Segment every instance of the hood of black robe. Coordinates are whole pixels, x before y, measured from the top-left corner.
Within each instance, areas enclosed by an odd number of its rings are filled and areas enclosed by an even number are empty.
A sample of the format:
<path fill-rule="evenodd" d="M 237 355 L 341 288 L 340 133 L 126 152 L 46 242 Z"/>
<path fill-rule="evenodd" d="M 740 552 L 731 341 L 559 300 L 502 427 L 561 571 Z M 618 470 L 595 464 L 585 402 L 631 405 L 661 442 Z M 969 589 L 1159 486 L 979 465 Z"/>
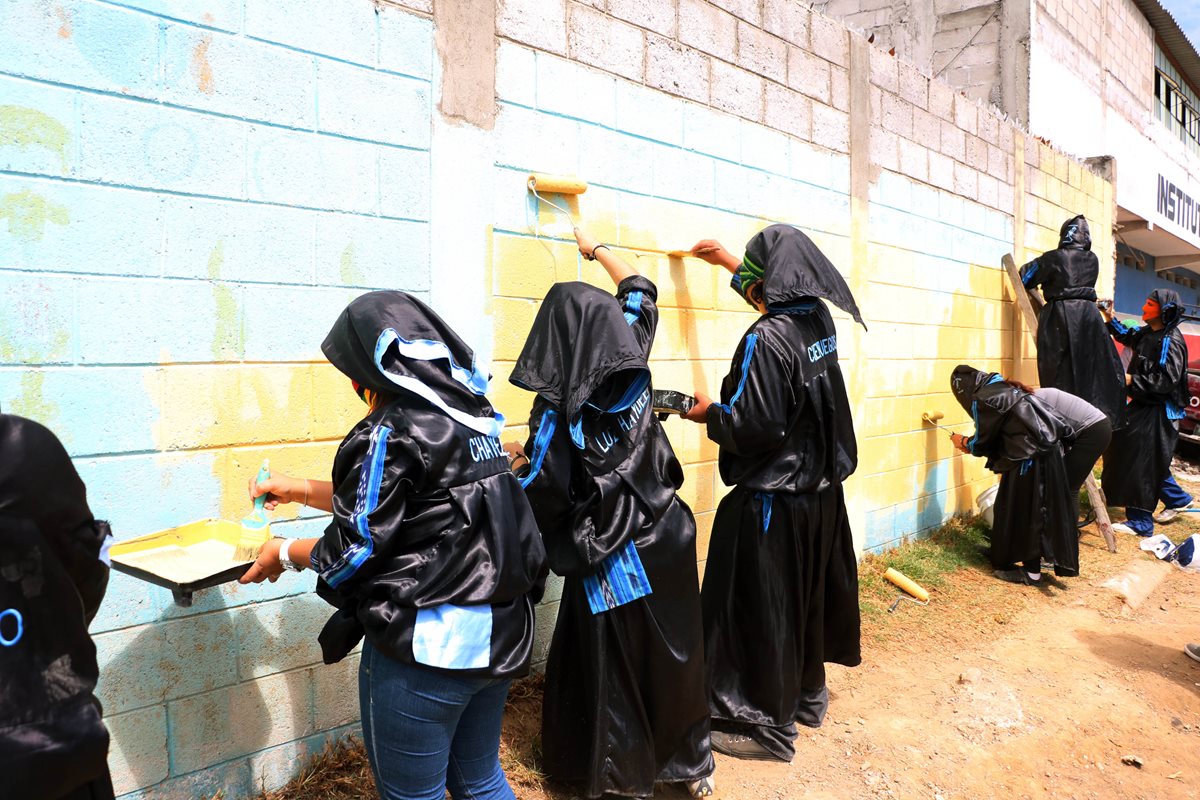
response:
<path fill-rule="evenodd" d="M 601 412 L 616 411 L 628 406 L 649 384 L 650 373 L 645 356 L 616 298 L 603 290 L 582 282 L 556 283 L 546 295 L 509 380 L 515 385 L 536 393 L 558 409 L 573 425 L 587 405 Z"/>
<path fill-rule="evenodd" d="M 341 313 L 322 344 L 322 352 L 335 367 L 361 386 L 386 393 L 415 395 L 462 424 L 486 435 L 498 435 L 503 425 L 503 417 L 494 411 L 486 398 L 490 376 L 476 365 L 473 351 L 435 312 L 417 298 L 400 291 L 376 291 L 358 297 Z"/>
<path fill-rule="evenodd" d="M 1078 215 L 1062 224 L 1060 231 L 1059 249 L 1070 250 L 1090 250 L 1091 244 L 1090 229 L 1085 217 L 1082 215 Z"/>
<path fill-rule="evenodd" d="M 986 373 L 966 365 L 959 365 L 953 371 L 951 377 L 951 389 L 956 399 L 969 414 L 972 410 L 972 404 L 976 399 L 980 390 L 1000 377 L 998 373 Z"/>
<path fill-rule="evenodd" d="M 1160 305 L 1160 319 L 1168 331 L 1180 324 L 1184 313 L 1184 309 L 1180 295 L 1175 290 L 1163 288 L 1155 289 L 1148 297 Z"/>
<path fill-rule="evenodd" d="M 769 311 L 781 310 L 806 298 L 827 299 L 866 328 L 855 300 L 842 275 L 808 236 L 791 225 L 778 224 L 767 227 L 754 236 L 746 245 L 745 260 L 762 271 L 765 303 Z"/>

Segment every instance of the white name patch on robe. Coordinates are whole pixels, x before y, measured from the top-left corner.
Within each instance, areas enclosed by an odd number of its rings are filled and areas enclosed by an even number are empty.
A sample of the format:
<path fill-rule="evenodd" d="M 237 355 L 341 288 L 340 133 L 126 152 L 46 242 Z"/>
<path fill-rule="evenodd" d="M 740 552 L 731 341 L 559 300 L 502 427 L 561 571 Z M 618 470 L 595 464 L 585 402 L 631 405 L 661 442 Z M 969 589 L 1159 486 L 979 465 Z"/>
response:
<path fill-rule="evenodd" d="M 492 610 L 490 605 L 463 607 L 448 604 L 418 610 L 413 635 L 412 647 L 414 659 L 418 664 L 445 669 L 482 669 L 489 666 L 492 628 Z"/>

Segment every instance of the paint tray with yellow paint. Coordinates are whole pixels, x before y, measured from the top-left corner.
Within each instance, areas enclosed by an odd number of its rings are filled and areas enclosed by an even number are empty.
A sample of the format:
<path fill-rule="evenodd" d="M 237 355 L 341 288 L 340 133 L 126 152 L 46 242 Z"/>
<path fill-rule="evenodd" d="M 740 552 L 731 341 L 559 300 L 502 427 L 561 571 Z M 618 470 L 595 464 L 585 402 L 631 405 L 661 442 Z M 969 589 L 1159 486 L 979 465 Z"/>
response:
<path fill-rule="evenodd" d="M 242 526 L 238 523 L 216 519 L 207 519 L 113 544 L 110 553 L 113 566 L 117 571 L 171 590 L 177 605 L 191 606 L 194 591 L 237 580 L 248 570 L 254 559 L 237 561 L 235 553 L 242 535 Z"/>

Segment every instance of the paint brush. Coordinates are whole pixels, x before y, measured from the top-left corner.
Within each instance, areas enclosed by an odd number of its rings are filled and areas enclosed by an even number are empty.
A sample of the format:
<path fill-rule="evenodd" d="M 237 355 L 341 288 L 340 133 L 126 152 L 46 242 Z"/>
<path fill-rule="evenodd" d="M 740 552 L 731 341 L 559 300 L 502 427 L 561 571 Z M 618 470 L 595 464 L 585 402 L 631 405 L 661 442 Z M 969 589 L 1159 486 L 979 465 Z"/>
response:
<path fill-rule="evenodd" d="M 242 519 L 240 537 L 234 556 L 235 561 L 254 561 L 262 547 L 271 537 L 269 523 L 264 510 L 267 495 L 265 493 L 256 497 L 253 502 L 254 509 L 251 514 Z M 269 460 L 264 459 L 255 479 L 256 485 L 270 477 Z"/>

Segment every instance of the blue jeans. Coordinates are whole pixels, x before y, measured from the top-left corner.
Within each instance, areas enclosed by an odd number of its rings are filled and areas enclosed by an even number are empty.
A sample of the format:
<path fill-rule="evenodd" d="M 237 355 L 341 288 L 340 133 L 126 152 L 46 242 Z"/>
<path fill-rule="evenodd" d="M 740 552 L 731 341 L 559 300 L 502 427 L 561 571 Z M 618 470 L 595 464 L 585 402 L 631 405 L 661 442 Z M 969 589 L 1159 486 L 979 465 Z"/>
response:
<path fill-rule="evenodd" d="M 1187 506 L 1193 499 L 1175 480 L 1173 476 L 1169 474 L 1159 488 L 1159 498 L 1167 509 L 1181 508 Z M 1151 511 L 1126 507 L 1127 525 L 1141 536 L 1150 536 L 1154 530 L 1154 522 Z"/>
<path fill-rule="evenodd" d="M 447 787 L 455 800 L 516 800 L 498 760 L 498 752 L 503 710 L 511 680 L 459 677 L 447 673 L 396 661 L 364 643 L 359 676 L 360 702 L 364 741 L 380 798 L 384 800 L 443 800 Z"/>

